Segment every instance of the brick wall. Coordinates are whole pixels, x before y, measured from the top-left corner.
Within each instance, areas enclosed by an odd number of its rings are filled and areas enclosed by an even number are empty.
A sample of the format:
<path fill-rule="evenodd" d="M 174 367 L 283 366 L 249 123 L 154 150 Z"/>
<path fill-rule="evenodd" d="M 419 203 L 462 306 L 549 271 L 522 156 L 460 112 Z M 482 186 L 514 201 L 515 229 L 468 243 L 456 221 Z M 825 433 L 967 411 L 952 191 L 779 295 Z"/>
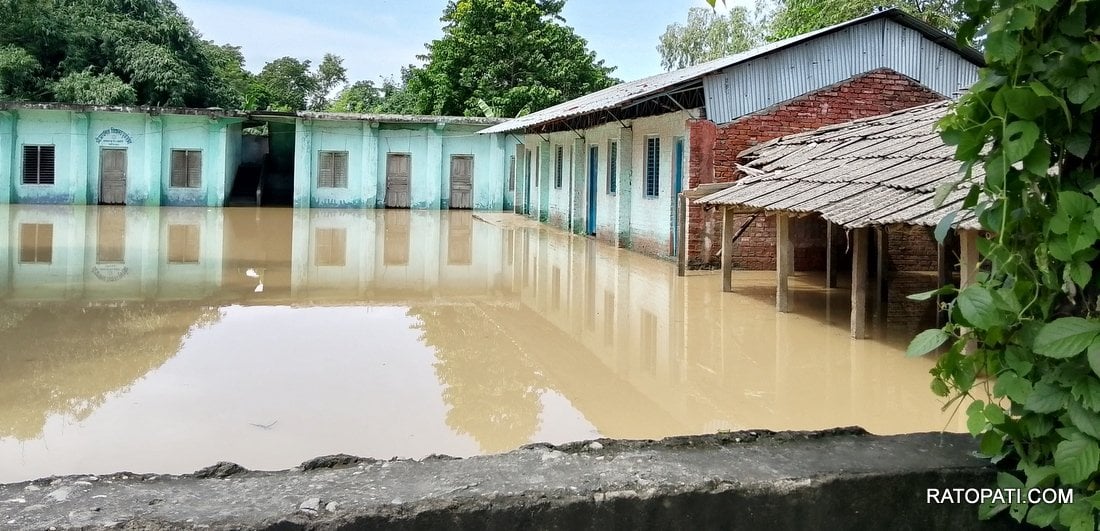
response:
<path fill-rule="evenodd" d="M 907 272 L 925 272 L 937 270 L 937 244 L 931 227 L 895 225 L 887 228 L 887 239 L 889 254 L 889 265 L 891 271 Z"/>
<path fill-rule="evenodd" d="M 710 182 L 731 182 L 738 177 L 735 165 L 739 153 L 757 144 L 779 137 L 861 118 L 879 115 L 944 99 L 944 97 L 907 77 L 886 68 L 869 72 L 719 126 L 705 120 L 689 120 L 688 125 L 691 131 L 691 162 L 689 166 L 689 188 Z M 689 208 L 688 262 L 692 268 L 715 267 L 720 263 L 721 217 L 717 210 L 706 212 L 699 206 Z M 766 269 L 774 267 L 774 228 L 770 232 L 764 227 L 757 232 L 753 226 L 741 239 L 734 249 L 734 261 L 740 269 Z M 824 242 L 824 229 L 822 224 L 820 241 Z"/>

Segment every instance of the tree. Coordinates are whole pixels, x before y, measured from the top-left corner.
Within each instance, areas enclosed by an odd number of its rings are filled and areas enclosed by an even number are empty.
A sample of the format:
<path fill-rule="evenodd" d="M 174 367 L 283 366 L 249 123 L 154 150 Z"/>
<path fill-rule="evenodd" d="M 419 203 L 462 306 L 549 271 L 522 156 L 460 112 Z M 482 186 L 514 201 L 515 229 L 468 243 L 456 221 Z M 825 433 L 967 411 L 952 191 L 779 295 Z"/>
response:
<path fill-rule="evenodd" d="M 953 0 L 903 0 L 895 2 L 886 2 L 879 0 L 777 0 L 768 30 L 768 41 L 774 41 L 796 36 L 893 7 L 897 7 L 938 28 L 954 34 L 959 16 Z"/>
<path fill-rule="evenodd" d="M 267 63 L 256 78 L 256 83 L 261 87 L 266 99 L 260 107 L 270 110 L 290 111 L 306 109 L 310 97 L 318 91 L 318 81 L 310 71 L 311 62 L 290 57 L 282 57 Z"/>
<path fill-rule="evenodd" d="M 89 71 L 69 74 L 52 84 L 52 89 L 58 100 L 71 103 L 95 105 L 132 105 L 136 103 L 137 95 L 132 87 L 113 74 L 95 74 Z"/>
<path fill-rule="evenodd" d="M 109 86 L 117 79 L 131 87 L 139 104 L 208 106 L 213 100 L 210 90 L 213 71 L 198 33 L 172 2 L 165 0 L 0 0 L 0 48 L 7 52 L 5 79 L 34 77 L 37 81 L 31 89 L 37 99 L 50 99 L 49 87 L 85 86 L 94 79 L 86 76 L 114 76 L 95 78 Z M 34 61 L 22 60 L 15 63 L 19 71 L 12 70 L 11 51 L 14 47 L 20 49 Z M 80 92 L 67 91 L 51 97 L 58 98 Z M 65 83 L 57 84 L 69 76 L 76 76 Z"/>
<path fill-rule="evenodd" d="M 667 70 L 679 69 L 747 50 L 763 43 L 763 28 L 761 22 L 753 17 L 746 8 L 738 6 L 730 10 L 728 15 L 721 14 L 713 9 L 699 8 L 689 9 L 687 22 L 682 25 L 678 23 L 671 24 L 661 36 L 657 48 L 660 55 L 662 67 Z"/>
<path fill-rule="evenodd" d="M 421 57 L 427 64 L 410 69 L 406 85 L 415 113 L 424 114 L 478 115 L 478 99 L 512 117 L 524 108 L 541 109 L 609 86 L 616 81 L 609 76 L 613 69 L 605 66 L 586 48 L 587 42 L 562 23 L 561 12 L 565 0 L 450 0 L 441 19 L 445 24 L 443 37 L 427 45 L 428 52 Z"/>
<path fill-rule="evenodd" d="M 966 177 L 943 188 L 941 196 L 957 188 L 966 194 L 965 208 L 991 236 L 980 240 L 981 271 L 974 284 L 954 292 L 947 326 L 923 332 L 910 344 L 910 354 L 919 355 L 947 345 L 933 372 L 932 389 L 957 401 L 969 399 L 967 427 L 981 439 L 980 451 L 1000 466 L 999 488 L 1059 487 L 1075 492 L 1072 504 L 991 503 L 980 508 L 984 518 L 1005 511 L 1018 521 L 1059 529 L 1096 530 L 1100 510 L 1100 274 L 1100 115 L 1100 47 L 1096 30 L 1100 25 L 1100 4 L 1067 0 L 973 0 L 963 3 L 964 18 L 958 29 L 961 43 L 983 33 L 986 69 L 941 125 L 943 139 L 955 148 Z M 940 237 L 951 224 L 955 216 L 947 216 L 936 233 Z"/>
<path fill-rule="evenodd" d="M 23 48 L 11 44 L 0 46 L 0 100 L 5 99 L 23 100 L 34 99 L 37 92 L 38 80 L 36 74 L 41 70 L 41 66 L 35 58 Z"/>
<path fill-rule="evenodd" d="M 309 110 L 322 110 L 328 106 L 328 97 L 337 86 L 342 83 L 347 83 L 346 71 L 342 58 L 326 52 L 314 75 L 316 82 L 316 88 L 310 95 Z"/>
<path fill-rule="evenodd" d="M 357 82 L 343 89 L 332 103 L 327 107 L 327 111 L 349 113 L 374 113 L 383 100 L 380 89 L 370 80 Z"/>

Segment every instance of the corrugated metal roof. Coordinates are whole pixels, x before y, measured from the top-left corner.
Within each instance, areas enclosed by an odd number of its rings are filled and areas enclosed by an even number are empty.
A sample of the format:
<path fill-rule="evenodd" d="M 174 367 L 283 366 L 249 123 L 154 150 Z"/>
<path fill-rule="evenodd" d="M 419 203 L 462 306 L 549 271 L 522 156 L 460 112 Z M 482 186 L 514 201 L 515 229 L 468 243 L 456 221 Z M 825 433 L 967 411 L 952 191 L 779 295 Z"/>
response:
<path fill-rule="evenodd" d="M 588 114 L 631 105 L 665 93 L 677 92 L 694 84 L 701 86 L 703 77 L 730 67 L 768 56 L 774 53 L 813 39 L 838 32 L 847 28 L 877 19 L 889 19 L 905 27 L 919 32 L 932 41 L 957 53 L 973 64 L 983 64 L 982 55 L 972 48 L 959 46 L 954 39 L 937 29 L 897 8 L 892 8 L 819 30 L 772 43 L 737 54 L 682 69 L 616 85 L 485 129 L 482 133 L 494 133 L 515 131 Z"/>
<path fill-rule="evenodd" d="M 935 124 L 950 110 L 950 102 L 939 102 L 895 113 L 864 119 L 779 138 L 742 152 L 739 157 L 751 160 L 744 168 L 751 175 L 722 190 L 695 200 L 699 204 L 750 207 L 768 211 L 813 212 L 834 223 L 849 228 L 889 224 L 937 225 L 946 214 L 959 211 L 968 190 L 955 190 L 938 209 L 933 203 L 939 185 L 961 179 L 961 163 L 953 158 L 954 151 L 940 140 Z M 958 216 L 957 226 L 976 230 L 980 226 L 971 214 Z M 974 168 L 974 179 L 981 179 L 983 175 L 980 168 Z"/>

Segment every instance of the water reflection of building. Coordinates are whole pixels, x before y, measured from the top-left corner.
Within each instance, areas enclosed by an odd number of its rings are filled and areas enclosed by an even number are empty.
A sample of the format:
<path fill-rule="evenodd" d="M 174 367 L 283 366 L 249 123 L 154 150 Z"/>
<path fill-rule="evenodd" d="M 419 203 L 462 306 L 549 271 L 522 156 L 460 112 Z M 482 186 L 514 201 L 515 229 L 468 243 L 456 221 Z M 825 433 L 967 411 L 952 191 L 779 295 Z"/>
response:
<path fill-rule="evenodd" d="M 434 369 L 447 407 L 446 423 L 453 431 L 474 437 L 483 451 L 502 451 L 537 438 L 544 407 L 539 398 L 550 391 L 563 397 L 604 436 L 645 438 L 732 428 L 806 429 L 859 423 L 877 432 L 936 430 L 948 422 L 927 388 L 928 360 L 904 359 L 901 346 L 888 339 L 855 343 L 846 336 L 847 300 L 794 279 L 793 301 L 797 314 L 775 314 L 773 278 L 757 273 L 744 274 L 739 295 L 717 293 L 714 276 L 678 278 L 672 265 L 588 240 L 538 228 L 501 227 L 474 219 L 467 213 L 266 209 L 167 209 L 0 206 L 0 388 L 9 393 L 30 381 L 42 398 L 68 393 L 62 401 L 0 395 L 0 404 L 25 404 L 36 411 L 0 415 L 0 426 L 17 438 L 38 432 L 48 412 L 80 412 L 172 357 L 189 331 L 218 321 L 218 307 L 230 305 L 382 305 L 402 307 L 415 320 L 421 342 L 435 351 Z M 118 378 L 88 380 L 100 372 L 78 369 L 86 362 Z M 78 356 L 83 344 L 92 354 Z"/>

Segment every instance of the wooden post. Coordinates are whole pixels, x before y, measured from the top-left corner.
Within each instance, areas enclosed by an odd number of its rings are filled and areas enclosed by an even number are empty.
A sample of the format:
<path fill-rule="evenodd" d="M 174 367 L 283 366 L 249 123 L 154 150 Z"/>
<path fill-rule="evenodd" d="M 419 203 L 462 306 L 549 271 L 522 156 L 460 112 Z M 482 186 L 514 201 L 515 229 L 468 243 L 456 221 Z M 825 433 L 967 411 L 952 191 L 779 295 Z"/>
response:
<path fill-rule="evenodd" d="M 965 288 L 975 282 L 975 277 L 978 271 L 977 232 L 972 230 L 960 230 L 958 233 L 960 240 L 960 289 Z"/>
<path fill-rule="evenodd" d="M 856 339 L 863 339 L 867 337 L 866 328 L 866 301 L 868 277 L 867 273 L 868 257 L 868 228 L 852 229 L 852 278 L 851 301 L 851 315 L 850 320 L 851 336 Z"/>
<path fill-rule="evenodd" d="M 682 192 L 678 194 L 677 225 L 675 229 L 678 233 L 677 259 L 678 263 L 678 276 L 682 277 L 686 275 L 687 265 L 687 251 L 688 245 L 687 236 L 688 232 L 687 227 L 687 213 L 688 203 L 687 196 Z"/>
<path fill-rule="evenodd" d="M 723 288 L 723 292 L 732 292 L 732 280 L 731 276 L 733 267 L 733 244 L 732 240 L 734 232 L 734 213 L 733 209 L 726 207 L 723 212 L 721 260 L 722 266 Z"/>
<path fill-rule="evenodd" d="M 827 228 L 826 257 L 826 288 L 832 289 L 837 287 L 837 265 L 835 257 L 834 239 L 835 227 L 832 222 L 826 220 Z"/>
<path fill-rule="evenodd" d="M 776 256 L 777 278 L 776 304 L 778 312 L 790 312 L 789 291 L 789 276 L 792 270 L 793 260 L 789 226 L 790 226 L 790 217 L 784 213 L 778 213 L 776 217 Z"/>
<path fill-rule="evenodd" d="M 888 298 L 887 270 L 888 262 L 888 234 L 885 226 L 876 227 L 876 242 L 877 246 L 876 253 L 876 300 L 881 310 L 885 310 Z"/>

